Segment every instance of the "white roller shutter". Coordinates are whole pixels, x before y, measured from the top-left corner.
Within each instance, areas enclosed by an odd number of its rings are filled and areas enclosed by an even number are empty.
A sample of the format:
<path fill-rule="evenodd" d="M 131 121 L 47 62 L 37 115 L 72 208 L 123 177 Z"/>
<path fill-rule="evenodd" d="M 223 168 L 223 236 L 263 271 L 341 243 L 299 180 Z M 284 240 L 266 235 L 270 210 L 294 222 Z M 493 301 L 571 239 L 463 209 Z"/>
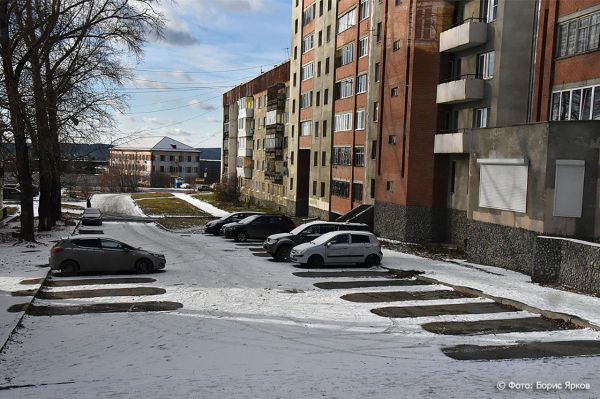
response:
<path fill-rule="evenodd" d="M 556 166 L 554 204 L 554 210 L 553 215 L 563 217 L 581 217 L 582 211 L 585 165 L 585 161 L 581 160 L 556 160 Z"/>
<path fill-rule="evenodd" d="M 528 164 L 526 159 L 479 159 L 478 162 L 480 169 L 479 207 L 505 210 L 523 213 L 526 213 L 528 170 Z"/>

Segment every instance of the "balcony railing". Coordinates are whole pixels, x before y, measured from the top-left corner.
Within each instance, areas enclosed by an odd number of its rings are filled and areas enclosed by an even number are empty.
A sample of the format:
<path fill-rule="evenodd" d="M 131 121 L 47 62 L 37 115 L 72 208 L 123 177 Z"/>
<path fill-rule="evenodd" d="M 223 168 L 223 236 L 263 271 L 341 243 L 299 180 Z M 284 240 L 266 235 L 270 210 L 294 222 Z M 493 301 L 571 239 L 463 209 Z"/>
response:
<path fill-rule="evenodd" d="M 437 87 L 437 97 L 436 102 L 439 104 L 448 104 L 461 103 L 471 101 L 480 100 L 484 98 L 484 82 L 481 75 L 470 74 L 461 76 L 454 80 L 440 83 Z"/>
<path fill-rule="evenodd" d="M 283 174 L 282 172 L 270 171 L 266 170 L 268 171 L 265 171 L 265 178 L 272 181 L 277 182 L 282 182 L 283 180 Z"/>
<path fill-rule="evenodd" d="M 445 31 L 440 34 L 440 39 L 439 52 L 454 52 L 463 50 L 482 45 L 487 42 L 487 34 L 488 26 L 486 22 L 479 18 L 470 18 L 457 25 Z"/>

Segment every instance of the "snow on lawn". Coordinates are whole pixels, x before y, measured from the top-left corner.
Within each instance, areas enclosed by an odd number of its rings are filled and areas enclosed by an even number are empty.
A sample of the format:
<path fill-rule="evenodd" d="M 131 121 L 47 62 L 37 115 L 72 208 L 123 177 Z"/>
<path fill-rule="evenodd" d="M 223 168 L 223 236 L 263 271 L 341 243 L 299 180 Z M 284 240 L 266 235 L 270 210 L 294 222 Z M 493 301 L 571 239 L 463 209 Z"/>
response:
<path fill-rule="evenodd" d="M 441 303 L 487 302 L 483 299 L 471 298 L 456 300 L 383 303 L 355 303 L 341 300 L 342 295 L 354 292 L 431 290 L 432 286 L 326 290 L 317 289 L 313 284 L 319 281 L 345 281 L 349 278 L 301 278 L 291 274 L 304 269 L 252 255 L 248 249 L 218 237 L 203 235 L 184 236 L 167 232 L 152 225 L 108 222 L 103 225 L 106 234 L 167 256 L 166 272 L 147 275 L 157 282 L 136 285 L 165 288 L 167 293 L 155 296 L 57 300 L 36 300 L 37 305 L 66 305 L 113 302 L 178 301 L 184 308 L 169 312 L 83 315 L 46 317 L 25 317 L 24 326 L 0 356 L 3 370 L 0 382 L 3 386 L 24 386 L 4 391 L 2 396 L 20 398 L 65 397 L 89 398 L 108 397 L 312 398 L 317 397 L 363 398 L 513 398 L 517 392 L 496 390 L 497 381 L 536 382 L 562 382 L 567 380 L 592 384 L 592 391 L 567 393 L 569 398 L 594 397 L 600 392 L 597 380 L 600 357 L 589 357 L 489 362 L 461 362 L 445 357 L 440 350 L 444 346 L 463 344 L 495 345 L 541 340 L 600 339 L 600 333 L 589 330 L 502 334 L 466 337 L 437 335 L 423 330 L 419 325 L 429 321 L 515 318 L 533 316 L 526 312 L 393 319 L 377 316 L 369 311 L 375 307 Z M 468 269 L 459 274 L 461 266 L 387 252 L 383 265 L 406 269 L 422 269 L 435 278 L 434 272 L 460 275 L 464 283 L 469 282 L 469 273 L 486 275 L 488 279 L 503 278 Z M 557 397 L 561 392 L 539 393 L 544 396 Z M 51 292 L 68 291 L 64 288 L 51 288 Z M 116 284 L 102 288 L 122 288 Z"/>
<path fill-rule="evenodd" d="M 177 197 L 185 201 L 207 213 L 213 216 L 217 217 L 221 217 L 229 215 L 229 213 L 214 206 L 206 202 L 193 197 L 185 193 L 177 192 L 173 192 L 172 194 Z"/>
<path fill-rule="evenodd" d="M 104 213 L 112 215 L 123 216 L 146 217 L 143 211 L 136 205 L 134 200 L 130 196 L 129 194 L 94 194 L 91 200 L 92 207 L 100 209 Z"/>

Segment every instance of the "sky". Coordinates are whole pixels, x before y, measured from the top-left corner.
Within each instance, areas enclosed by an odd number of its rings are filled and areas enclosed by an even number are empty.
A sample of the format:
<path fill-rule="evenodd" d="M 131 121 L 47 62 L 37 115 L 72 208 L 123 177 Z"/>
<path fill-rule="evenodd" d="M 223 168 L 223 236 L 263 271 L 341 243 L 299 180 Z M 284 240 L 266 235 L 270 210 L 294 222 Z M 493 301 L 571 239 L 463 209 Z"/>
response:
<path fill-rule="evenodd" d="M 129 108 L 123 113 L 115 112 L 116 130 L 114 138 L 131 137 L 168 136 L 195 147 L 220 147 L 222 127 L 222 94 L 234 87 L 285 61 L 289 56 L 292 0 L 163 0 L 160 11 L 167 18 L 163 38 L 152 38 L 146 47 L 144 57 L 136 66 L 134 80 L 125 84 L 123 91 L 128 97 Z"/>

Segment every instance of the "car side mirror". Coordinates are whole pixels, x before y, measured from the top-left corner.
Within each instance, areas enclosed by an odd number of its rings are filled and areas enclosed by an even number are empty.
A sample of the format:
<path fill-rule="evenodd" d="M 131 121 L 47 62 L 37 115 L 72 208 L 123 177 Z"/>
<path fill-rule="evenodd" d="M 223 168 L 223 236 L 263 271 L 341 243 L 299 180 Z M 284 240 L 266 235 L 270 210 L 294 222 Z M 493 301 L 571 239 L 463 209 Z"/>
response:
<path fill-rule="evenodd" d="M 130 248 L 129 247 L 125 247 L 124 246 L 123 251 L 128 252 L 130 251 Z"/>
<path fill-rule="evenodd" d="M 328 248 L 332 245 L 332 242 L 328 242 L 324 245 Z"/>

